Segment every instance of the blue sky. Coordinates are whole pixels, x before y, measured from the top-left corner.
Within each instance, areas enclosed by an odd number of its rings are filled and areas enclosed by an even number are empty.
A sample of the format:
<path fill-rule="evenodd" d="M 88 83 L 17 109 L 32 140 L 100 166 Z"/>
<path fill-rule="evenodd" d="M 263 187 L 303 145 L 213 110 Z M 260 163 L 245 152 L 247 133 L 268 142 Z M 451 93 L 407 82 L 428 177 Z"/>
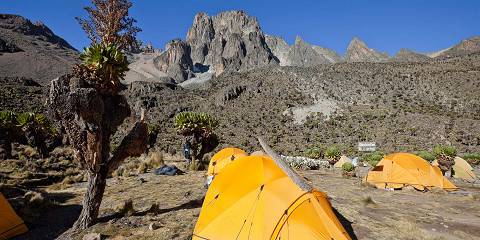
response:
<path fill-rule="evenodd" d="M 225 10 L 243 9 L 250 15 L 257 17 L 264 32 L 283 37 L 289 44 L 293 43 L 296 35 L 300 35 L 307 42 L 329 48 L 343 54 L 351 38 L 357 36 L 363 40 L 372 48 L 393 54 L 403 47 L 409 48 L 420 52 L 430 52 L 448 47 L 466 38 L 480 34 L 480 0 L 320 0 L 298 0 L 294 1 L 268 0 L 162 0 L 133 0 L 134 5 L 130 13 L 136 19 L 143 30 L 138 37 L 145 42 L 152 42 L 155 47 L 163 48 L 166 42 L 174 38 L 184 39 L 196 13 L 202 11 L 212 15 Z M 58 35 L 64 38 L 79 50 L 90 43 L 73 17 L 86 15 L 82 7 L 90 4 L 90 0 L 0 0 L 0 13 L 10 13 L 23 15 L 33 21 L 40 20 L 46 24 Z"/>

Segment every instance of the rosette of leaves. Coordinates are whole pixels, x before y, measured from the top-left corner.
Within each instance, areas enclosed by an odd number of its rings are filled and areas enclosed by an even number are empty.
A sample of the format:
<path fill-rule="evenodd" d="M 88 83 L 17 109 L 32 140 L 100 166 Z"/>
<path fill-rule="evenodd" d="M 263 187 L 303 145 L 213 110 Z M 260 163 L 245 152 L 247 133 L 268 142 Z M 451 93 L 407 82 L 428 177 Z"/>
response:
<path fill-rule="evenodd" d="M 174 127 L 179 134 L 185 137 L 185 145 L 189 145 L 191 149 L 190 169 L 195 170 L 199 170 L 203 167 L 201 162 L 197 163 L 197 160 L 201 160 L 205 154 L 214 149 L 218 144 L 217 136 L 212 132 L 218 125 L 218 121 L 210 115 L 205 113 L 187 112 L 183 112 L 176 115 L 174 121 Z"/>
<path fill-rule="evenodd" d="M 126 70 L 128 72 L 128 62 L 126 57 L 121 50 L 118 49 L 115 44 L 110 44 L 106 45 L 100 44 L 93 44 L 89 47 L 85 48 L 80 57 L 82 61 L 82 64 L 75 66 L 74 71 L 75 75 L 93 85 L 101 93 L 108 95 L 116 94 L 120 89 L 120 81 L 124 78 Z"/>
<path fill-rule="evenodd" d="M 327 158 L 331 165 L 335 164 L 340 158 L 341 154 L 340 148 L 338 146 L 334 145 L 331 146 L 330 146 L 325 150 L 325 154 L 324 154 L 326 158 Z"/>
<path fill-rule="evenodd" d="M 17 126 L 24 129 L 29 127 L 31 125 L 37 132 L 41 132 L 47 136 L 54 136 L 58 134 L 57 130 L 50 120 L 45 116 L 46 115 L 30 112 L 25 112 L 17 115 L 16 120 L 16 122 Z"/>
<path fill-rule="evenodd" d="M 355 166 L 351 163 L 347 162 L 342 165 L 342 172 L 343 176 L 347 176 L 351 177 L 355 176 Z"/>
<path fill-rule="evenodd" d="M 321 149 L 318 147 L 313 147 L 306 150 L 306 156 L 309 158 L 317 159 L 321 159 L 323 157 L 323 153 Z"/>
<path fill-rule="evenodd" d="M 14 128 L 16 125 L 16 113 L 15 113 L 11 111 L 0 111 L 0 129 L 4 130 L 5 131 Z"/>
<path fill-rule="evenodd" d="M 214 118 L 208 114 L 204 113 L 187 112 L 183 112 L 176 115 L 174 122 L 174 126 L 178 133 L 185 136 L 187 135 L 200 134 L 205 137 L 208 137 L 218 125 L 218 121 Z"/>

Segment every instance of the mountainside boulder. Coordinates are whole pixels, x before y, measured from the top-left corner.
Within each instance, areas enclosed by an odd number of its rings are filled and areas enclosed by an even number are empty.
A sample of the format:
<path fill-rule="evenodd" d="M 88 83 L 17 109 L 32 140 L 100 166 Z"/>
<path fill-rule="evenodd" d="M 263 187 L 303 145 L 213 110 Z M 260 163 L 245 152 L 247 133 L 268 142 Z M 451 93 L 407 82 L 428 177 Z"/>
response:
<path fill-rule="evenodd" d="M 376 51 L 373 49 L 368 48 L 368 46 L 361 40 L 355 37 L 356 38 L 353 38 L 349 45 L 347 49 L 347 52 L 345 56 L 345 61 L 350 62 L 384 62 L 389 60 L 389 56 L 385 53 L 380 53 Z"/>

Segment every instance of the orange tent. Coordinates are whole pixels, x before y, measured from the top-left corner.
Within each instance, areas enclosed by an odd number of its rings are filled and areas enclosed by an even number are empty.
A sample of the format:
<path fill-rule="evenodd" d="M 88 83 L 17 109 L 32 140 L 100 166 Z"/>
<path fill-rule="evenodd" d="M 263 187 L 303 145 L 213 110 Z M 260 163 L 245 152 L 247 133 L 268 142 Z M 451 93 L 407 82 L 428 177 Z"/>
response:
<path fill-rule="evenodd" d="M 477 178 L 473 170 L 473 169 L 469 163 L 463 159 L 459 157 L 455 157 L 454 159 L 455 163 L 452 167 L 453 173 L 453 177 L 455 178 L 462 179 L 466 181 L 472 182 L 476 181 Z M 433 166 L 438 166 L 438 161 L 434 160 L 432 163 Z"/>
<path fill-rule="evenodd" d="M 208 239 L 216 240 L 229 239 L 300 239 L 304 240 L 315 239 L 351 239 L 348 235 L 334 213 L 325 193 L 315 190 L 305 191 L 295 184 L 269 156 L 249 156 L 237 159 L 229 164 L 217 175 L 207 191 L 199 217 L 195 227 L 193 236 L 193 240 Z"/>
<path fill-rule="evenodd" d="M 395 189 L 407 186 L 412 186 L 417 189 L 420 190 L 430 189 L 434 187 L 438 187 L 447 190 L 454 190 L 458 188 L 444 177 L 438 167 L 430 165 L 427 161 L 422 158 L 412 154 L 406 153 L 394 153 L 396 154 L 391 154 L 385 157 L 372 169 L 370 171 L 365 178 L 364 181 L 374 184 L 378 188 L 391 188 Z"/>
<path fill-rule="evenodd" d="M 8 239 L 13 237 L 24 233 L 28 231 L 28 230 L 22 219 L 17 215 L 4 196 L 0 192 L 0 239 Z"/>
<path fill-rule="evenodd" d="M 236 159 L 241 157 L 248 156 L 246 152 L 240 149 L 236 148 L 224 148 L 218 152 L 214 155 L 212 157 L 209 164 L 207 172 L 207 176 L 213 176 L 217 174 L 228 164 Z"/>

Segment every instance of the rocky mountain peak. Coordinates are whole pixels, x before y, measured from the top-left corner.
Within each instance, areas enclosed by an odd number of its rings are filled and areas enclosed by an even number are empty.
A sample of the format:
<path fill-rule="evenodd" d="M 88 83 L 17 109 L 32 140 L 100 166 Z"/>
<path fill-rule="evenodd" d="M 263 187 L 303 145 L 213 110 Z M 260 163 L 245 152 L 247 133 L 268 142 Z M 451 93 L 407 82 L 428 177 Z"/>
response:
<path fill-rule="evenodd" d="M 249 16 L 242 10 L 236 10 L 232 11 L 221 12 L 217 15 L 213 17 L 213 23 L 215 31 L 223 35 L 235 33 L 240 34 L 248 34 L 251 32 L 261 32 L 259 24 L 256 18 Z"/>
<path fill-rule="evenodd" d="M 63 39 L 53 33 L 54 32 L 41 22 L 37 22 L 33 23 L 29 20 L 23 17 L 18 15 L 8 14 L 0 14 L 0 28 L 5 30 L 9 30 L 20 34 L 32 36 L 39 40 L 45 41 L 51 43 L 56 44 L 62 47 L 70 49 L 75 50 L 74 48 Z"/>
<path fill-rule="evenodd" d="M 466 39 L 462 40 L 461 42 L 454 46 L 436 53 L 431 54 L 432 57 L 443 58 L 455 57 L 464 55 L 477 52 L 480 52 L 480 36 L 475 36 L 477 37 L 473 37 Z"/>
<path fill-rule="evenodd" d="M 356 37 L 354 37 L 351 41 L 348 46 L 347 51 L 345 58 L 346 62 L 382 62 L 386 61 L 390 58 L 387 54 L 378 52 L 373 49 L 371 49 L 367 46 L 365 42 L 360 39 Z"/>
<path fill-rule="evenodd" d="M 271 64 L 278 64 L 278 60 L 273 54 L 266 43 L 265 36 L 260 27 L 256 18 L 248 16 L 244 11 L 227 11 L 211 17 L 204 13 L 200 13 L 195 16 L 193 24 L 187 35 L 187 42 L 191 48 L 191 56 L 193 64 L 200 69 L 208 69 L 218 75 L 226 70 L 231 71 L 245 70 L 260 66 Z"/>

